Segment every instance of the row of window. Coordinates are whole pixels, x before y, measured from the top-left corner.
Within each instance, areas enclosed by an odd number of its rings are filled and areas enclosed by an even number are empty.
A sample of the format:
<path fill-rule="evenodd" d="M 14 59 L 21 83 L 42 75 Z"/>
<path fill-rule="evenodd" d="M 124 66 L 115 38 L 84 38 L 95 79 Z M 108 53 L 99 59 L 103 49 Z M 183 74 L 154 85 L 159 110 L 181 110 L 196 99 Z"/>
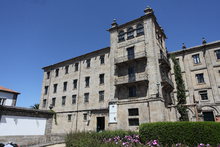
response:
<path fill-rule="evenodd" d="M 100 64 L 104 64 L 105 62 L 105 55 L 101 55 L 100 58 Z M 91 64 L 91 59 L 87 59 L 86 62 L 86 68 L 90 68 Z M 75 72 L 79 70 L 79 63 L 75 63 L 74 66 L 74 70 Z M 65 71 L 65 74 L 68 74 L 69 72 L 69 65 L 68 65 L 64 67 Z M 59 68 L 55 69 L 55 77 L 58 77 L 59 75 Z M 49 79 L 50 77 L 51 72 L 49 70 L 47 73 L 47 77 L 45 78 Z"/>
<path fill-rule="evenodd" d="M 133 27 L 129 27 L 127 30 L 127 32 L 122 31 L 124 30 L 119 31 L 118 38 L 118 42 L 126 41 L 125 40 L 125 34 L 127 34 L 127 40 L 134 38 L 134 34 L 135 30 L 136 30 L 136 36 L 139 36 L 144 35 L 144 26 L 142 24 L 138 24 L 136 27 L 136 29 L 132 29 L 134 28 Z"/>
<path fill-rule="evenodd" d="M 89 87 L 90 85 L 90 77 L 85 77 L 85 87 Z M 99 77 L 99 84 L 104 84 L 104 74 L 100 74 Z M 66 81 L 64 82 L 63 83 L 63 91 L 67 91 L 68 82 Z M 76 79 L 74 79 L 73 82 L 73 89 L 77 89 L 77 84 L 78 80 Z M 57 91 L 58 84 L 54 84 L 53 87 L 53 93 L 56 93 Z M 49 86 L 45 86 L 45 88 L 44 86 L 45 90 L 44 94 L 47 95 L 48 94 Z"/>
<path fill-rule="evenodd" d="M 199 54 L 194 54 L 196 55 L 192 55 L 193 60 L 194 64 L 200 64 L 201 62 Z M 219 60 L 220 60 L 220 49 L 215 51 L 216 59 Z"/>
<path fill-rule="evenodd" d="M 99 102 L 105 101 L 104 100 L 104 91 L 99 91 Z M 89 93 L 84 93 L 84 103 L 89 103 Z M 65 106 L 67 97 L 66 96 L 62 96 L 62 98 L 61 105 L 64 106 Z M 72 95 L 72 104 L 76 104 L 76 101 L 77 95 Z M 53 99 L 52 97 L 52 101 L 51 106 L 55 107 L 56 105 L 56 98 L 54 97 Z M 47 103 L 47 99 L 44 99 L 43 102 L 43 107 L 45 108 Z"/>

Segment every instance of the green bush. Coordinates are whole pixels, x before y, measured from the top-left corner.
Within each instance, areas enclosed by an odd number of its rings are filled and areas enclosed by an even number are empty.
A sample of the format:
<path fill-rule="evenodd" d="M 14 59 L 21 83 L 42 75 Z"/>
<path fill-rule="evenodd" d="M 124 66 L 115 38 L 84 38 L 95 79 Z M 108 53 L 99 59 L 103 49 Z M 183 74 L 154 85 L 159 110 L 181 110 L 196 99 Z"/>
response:
<path fill-rule="evenodd" d="M 213 146 L 215 146 L 220 143 L 220 123 L 214 122 L 159 122 L 155 123 L 146 123 L 141 125 L 139 129 L 139 133 L 141 138 L 141 141 L 144 142 L 155 139 L 159 140 L 160 144 L 165 145 L 171 146 L 173 144 L 180 143 L 185 144 L 191 146 L 195 146 L 199 144 L 200 143 L 210 144 Z"/>
<path fill-rule="evenodd" d="M 107 144 L 103 144 L 104 137 L 105 138 L 111 138 L 117 136 L 123 137 L 127 135 L 130 135 L 137 134 L 137 132 L 127 131 L 118 130 L 116 131 L 105 131 L 97 133 L 98 132 L 80 132 L 74 133 L 72 132 L 68 134 L 67 135 L 65 139 L 66 147 L 94 147 L 116 147 L 119 146 L 111 143 Z"/>

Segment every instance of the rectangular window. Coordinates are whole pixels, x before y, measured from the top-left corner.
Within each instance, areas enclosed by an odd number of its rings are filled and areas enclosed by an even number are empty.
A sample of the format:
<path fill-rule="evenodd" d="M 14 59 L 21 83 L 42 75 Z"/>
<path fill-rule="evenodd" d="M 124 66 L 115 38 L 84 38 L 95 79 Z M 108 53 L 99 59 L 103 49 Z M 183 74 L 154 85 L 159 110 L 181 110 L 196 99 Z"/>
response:
<path fill-rule="evenodd" d="M 72 116 L 71 114 L 68 114 L 68 122 L 71 122 Z"/>
<path fill-rule="evenodd" d="M 129 116 L 138 116 L 139 114 L 138 108 L 130 108 L 132 109 L 128 109 L 128 112 Z"/>
<path fill-rule="evenodd" d="M 43 108 L 47 107 L 46 106 L 47 100 L 45 98 L 43 101 Z"/>
<path fill-rule="evenodd" d="M 90 67 L 90 63 L 91 59 L 87 59 L 86 62 L 86 67 L 89 68 Z"/>
<path fill-rule="evenodd" d="M 66 91 L 67 89 L 67 82 L 64 82 L 63 85 L 63 91 Z"/>
<path fill-rule="evenodd" d="M 69 70 L 69 66 L 65 66 L 65 74 L 68 74 Z"/>
<path fill-rule="evenodd" d="M 100 82 L 100 84 L 104 84 L 104 74 L 100 74 L 99 76 Z"/>
<path fill-rule="evenodd" d="M 129 81 L 135 81 L 135 70 L 133 66 L 132 66 L 128 68 L 128 75 Z"/>
<path fill-rule="evenodd" d="M 196 74 L 196 76 L 198 83 L 205 83 L 203 73 L 199 74 Z"/>
<path fill-rule="evenodd" d="M 105 62 L 105 55 L 101 55 L 103 56 L 100 56 L 100 64 L 104 64 Z"/>
<path fill-rule="evenodd" d="M 199 91 L 200 97 L 201 95 L 201 100 L 208 100 L 208 95 L 206 90 L 204 91 Z"/>
<path fill-rule="evenodd" d="M 55 76 L 58 77 L 59 75 L 59 69 L 56 69 L 55 72 Z"/>
<path fill-rule="evenodd" d="M 134 57 L 134 47 L 129 47 L 131 48 L 127 48 L 127 53 L 128 59 L 133 59 Z"/>
<path fill-rule="evenodd" d="M 86 121 L 87 121 L 87 113 L 84 113 L 83 116 L 83 120 Z"/>
<path fill-rule="evenodd" d="M 49 86 L 45 86 L 44 90 L 45 88 L 45 90 L 44 94 L 47 95 L 48 94 L 48 90 Z"/>
<path fill-rule="evenodd" d="M 76 95 L 72 95 L 72 104 L 76 104 Z"/>
<path fill-rule="evenodd" d="M 99 91 L 99 101 L 104 101 L 104 91 Z"/>
<path fill-rule="evenodd" d="M 47 72 L 47 79 L 51 78 L 50 77 L 50 72 Z"/>
<path fill-rule="evenodd" d="M 79 63 L 75 63 L 75 71 L 79 71 L 78 70 Z"/>
<path fill-rule="evenodd" d="M 139 126 L 139 119 L 137 118 L 130 118 L 129 120 L 128 118 L 129 124 L 129 126 Z"/>
<path fill-rule="evenodd" d="M 84 96 L 84 103 L 88 103 L 89 101 L 89 93 L 85 93 Z"/>
<path fill-rule="evenodd" d="M 56 102 L 56 98 L 52 98 L 52 106 L 54 107 Z"/>
<path fill-rule="evenodd" d="M 200 59 L 199 54 L 195 54 L 197 55 L 192 55 L 192 56 L 194 63 L 194 64 L 198 64 L 201 63 Z"/>
<path fill-rule="evenodd" d="M 137 87 L 133 86 L 128 88 L 129 90 L 129 97 L 135 97 L 136 95 L 136 88 Z"/>
<path fill-rule="evenodd" d="M 220 49 L 218 50 L 215 51 L 215 52 L 217 60 L 219 60 L 220 58 Z"/>
<path fill-rule="evenodd" d="M 85 87 L 89 87 L 90 83 L 90 77 L 85 77 Z"/>
<path fill-rule="evenodd" d="M 73 89 L 77 89 L 77 79 L 76 79 L 74 80 L 73 81 Z"/>
<path fill-rule="evenodd" d="M 59 84 L 54 84 L 54 88 L 53 93 L 56 93 L 57 91 L 57 85 Z"/>
<path fill-rule="evenodd" d="M 62 96 L 62 106 L 64 106 L 66 102 L 66 96 Z"/>
<path fill-rule="evenodd" d="M 6 100 L 6 98 L 0 98 L 0 105 L 4 105 Z"/>

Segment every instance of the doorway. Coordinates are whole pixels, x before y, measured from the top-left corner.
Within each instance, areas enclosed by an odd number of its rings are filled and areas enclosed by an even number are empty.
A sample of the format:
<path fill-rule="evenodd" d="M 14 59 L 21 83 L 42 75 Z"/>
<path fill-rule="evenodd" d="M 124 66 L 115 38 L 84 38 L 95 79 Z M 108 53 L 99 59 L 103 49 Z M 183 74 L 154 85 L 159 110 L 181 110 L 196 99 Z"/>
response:
<path fill-rule="evenodd" d="M 97 117 L 97 132 L 103 131 L 105 128 L 105 117 Z"/>
<path fill-rule="evenodd" d="M 204 121 L 215 121 L 213 112 L 203 112 Z"/>

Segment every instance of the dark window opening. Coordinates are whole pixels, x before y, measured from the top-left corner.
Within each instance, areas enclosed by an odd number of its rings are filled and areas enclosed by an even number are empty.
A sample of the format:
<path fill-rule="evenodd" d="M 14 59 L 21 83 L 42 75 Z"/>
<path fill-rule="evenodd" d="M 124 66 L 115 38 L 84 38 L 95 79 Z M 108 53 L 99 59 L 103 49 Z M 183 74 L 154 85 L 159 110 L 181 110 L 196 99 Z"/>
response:
<path fill-rule="evenodd" d="M 192 56 L 194 63 L 194 64 L 198 64 L 201 63 L 200 59 L 199 54 L 195 54 L 197 55 L 192 55 Z"/>
<path fill-rule="evenodd" d="M 57 88 L 58 84 L 54 84 L 54 88 L 53 93 L 56 93 L 57 92 Z"/>
<path fill-rule="evenodd" d="M 215 121 L 213 112 L 203 112 L 203 115 L 204 121 Z"/>
<path fill-rule="evenodd" d="M 86 67 L 89 68 L 90 66 L 91 59 L 87 59 L 86 62 Z"/>
<path fill-rule="evenodd" d="M 134 47 L 129 47 L 131 48 L 127 48 L 127 53 L 128 59 L 134 59 Z"/>
<path fill-rule="evenodd" d="M 72 115 L 70 114 L 68 114 L 68 122 L 70 122 L 72 118 Z"/>
<path fill-rule="evenodd" d="M 67 89 L 67 82 L 64 82 L 63 85 L 63 91 L 66 91 Z"/>
<path fill-rule="evenodd" d="M 208 96 L 207 91 L 199 91 L 200 97 L 201 95 L 201 100 L 208 100 Z"/>
<path fill-rule="evenodd" d="M 100 82 L 100 84 L 104 84 L 104 74 L 100 74 L 99 76 Z"/>
<path fill-rule="evenodd" d="M 45 98 L 43 101 L 43 108 L 47 107 L 46 106 L 46 104 L 47 100 Z"/>
<path fill-rule="evenodd" d="M 49 86 L 45 86 L 45 93 L 43 94 L 47 95 L 48 94 L 48 90 Z"/>
<path fill-rule="evenodd" d="M 132 27 L 130 27 L 127 31 L 127 39 L 131 39 L 134 38 L 134 31 Z"/>
<path fill-rule="evenodd" d="M 139 111 L 138 108 L 131 108 L 133 109 L 128 109 L 128 112 L 129 116 L 138 116 L 139 115 Z"/>
<path fill-rule="evenodd" d="M 62 105 L 64 106 L 66 102 L 66 96 L 62 96 Z"/>
<path fill-rule="evenodd" d="M 77 80 L 76 78 L 73 82 L 73 89 L 77 89 Z"/>
<path fill-rule="evenodd" d="M 90 77 L 85 77 L 85 87 L 89 87 L 90 83 Z"/>
<path fill-rule="evenodd" d="M 104 101 L 104 91 L 99 91 L 99 101 Z"/>
<path fill-rule="evenodd" d="M 75 63 L 75 71 L 79 71 L 78 70 L 79 63 Z"/>
<path fill-rule="evenodd" d="M 69 66 L 65 66 L 65 74 L 68 74 L 69 70 Z"/>
<path fill-rule="evenodd" d="M 100 57 L 100 64 L 104 64 L 105 62 L 105 56 L 103 55 L 101 56 Z"/>
<path fill-rule="evenodd" d="M 56 102 L 56 98 L 52 98 L 52 106 L 54 107 Z"/>
<path fill-rule="evenodd" d="M 125 35 L 124 31 L 120 31 L 118 37 L 118 42 L 121 42 L 125 40 Z"/>
<path fill-rule="evenodd" d="M 89 93 L 85 93 L 84 96 L 84 102 L 87 103 L 89 102 Z"/>
<path fill-rule="evenodd" d="M 75 104 L 76 102 L 76 95 L 72 95 L 72 104 Z"/>
<path fill-rule="evenodd" d="M 137 36 L 145 35 L 144 34 L 144 28 L 142 24 L 138 24 L 137 26 L 136 33 L 137 31 Z"/>
<path fill-rule="evenodd" d="M 128 118 L 129 124 L 129 126 L 139 126 L 139 119 L 137 118 L 130 118 L 129 120 Z"/>
<path fill-rule="evenodd" d="M 87 121 L 87 113 L 84 113 L 83 116 L 83 120 L 86 121 Z"/>
<path fill-rule="evenodd" d="M 50 77 L 50 72 L 47 72 L 47 79 L 51 78 Z"/>
<path fill-rule="evenodd" d="M 55 76 L 58 77 L 59 75 L 59 69 L 56 69 L 55 72 Z"/>
<path fill-rule="evenodd" d="M 196 76 L 198 83 L 205 83 L 203 73 L 199 74 L 196 74 Z"/>
<path fill-rule="evenodd" d="M 217 60 L 219 60 L 220 58 L 220 49 L 218 50 L 215 51 L 215 52 Z"/>

